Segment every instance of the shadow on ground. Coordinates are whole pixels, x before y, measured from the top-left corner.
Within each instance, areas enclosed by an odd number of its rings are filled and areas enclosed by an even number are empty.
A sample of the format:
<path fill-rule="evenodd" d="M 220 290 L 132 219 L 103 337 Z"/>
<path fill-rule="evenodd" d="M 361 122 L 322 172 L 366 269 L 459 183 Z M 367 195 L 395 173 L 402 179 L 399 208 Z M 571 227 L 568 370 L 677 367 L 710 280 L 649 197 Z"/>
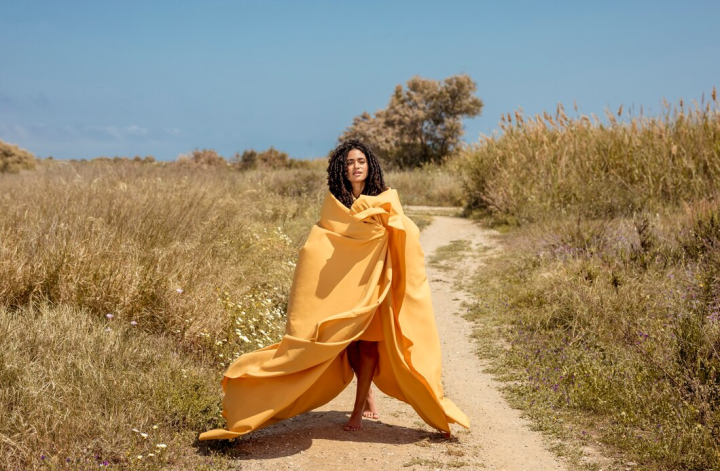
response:
<path fill-rule="evenodd" d="M 310 448 L 314 440 L 329 440 L 343 442 L 364 442 L 390 444 L 412 444 L 426 439 L 446 441 L 441 433 L 430 432 L 420 429 L 384 423 L 380 420 L 363 420 L 363 430 L 355 432 L 347 432 L 342 429 L 349 417 L 349 413 L 337 411 L 313 411 L 280 422 L 265 428 L 237 438 L 233 442 L 222 440 L 195 441 L 194 445 L 200 455 L 215 455 L 220 454 L 241 459 L 271 459 L 294 455 Z"/>

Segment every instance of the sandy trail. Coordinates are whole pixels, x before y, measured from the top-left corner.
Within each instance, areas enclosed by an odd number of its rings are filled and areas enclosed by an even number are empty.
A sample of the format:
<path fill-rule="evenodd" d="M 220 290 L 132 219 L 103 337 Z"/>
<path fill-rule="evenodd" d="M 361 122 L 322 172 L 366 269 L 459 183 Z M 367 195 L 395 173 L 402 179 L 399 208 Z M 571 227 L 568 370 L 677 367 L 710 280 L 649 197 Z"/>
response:
<path fill-rule="evenodd" d="M 354 382 L 339 396 L 323 407 L 239 438 L 235 443 L 239 468 L 253 470 L 299 469 L 306 470 L 334 470 L 339 469 L 392 470 L 401 469 L 416 470 L 448 468 L 498 470 L 549 470 L 566 469 L 566 465 L 547 450 L 547 444 L 539 433 L 530 430 L 528 422 L 520 417 L 519 411 L 510 408 L 498 391 L 498 383 L 489 375 L 483 372 L 483 365 L 474 352 L 475 347 L 470 336 L 473 325 L 458 315 L 461 302 L 468 296 L 455 288 L 454 277 L 474 271 L 492 251 L 480 251 L 481 247 L 497 248 L 489 236 L 492 231 L 482 229 L 468 220 L 455 217 L 434 216 L 432 224 L 421 233 L 421 243 L 426 255 L 426 262 L 437 249 L 455 240 L 465 240 L 471 243 L 475 256 L 452 262 L 452 270 L 443 270 L 427 265 L 437 324 L 443 350 L 443 383 L 446 395 L 469 416 L 471 423 L 470 431 L 453 424 L 454 437 L 447 440 L 424 423 L 410 406 L 375 390 L 380 416 L 379 420 L 364 419 L 364 431 L 346 432 L 342 430 L 352 408 L 355 389 Z"/>

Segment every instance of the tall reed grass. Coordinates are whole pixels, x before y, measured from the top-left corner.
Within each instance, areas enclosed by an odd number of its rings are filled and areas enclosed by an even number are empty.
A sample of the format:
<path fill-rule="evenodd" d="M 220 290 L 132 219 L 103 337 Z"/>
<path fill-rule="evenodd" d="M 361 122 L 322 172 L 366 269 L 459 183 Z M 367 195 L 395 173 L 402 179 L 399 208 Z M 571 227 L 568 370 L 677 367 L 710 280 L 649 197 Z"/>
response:
<path fill-rule="evenodd" d="M 510 389 L 543 429 L 574 431 L 584 442 L 593 437 L 623 462 L 633 461 L 645 469 L 720 469 L 720 211 L 720 115 L 714 90 L 710 104 L 666 106 L 663 116 L 621 122 L 608 114 L 609 125 L 588 118 L 568 119 L 560 107 L 556 115 L 531 120 L 504 118 L 504 135 L 486 139 L 465 154 L 470 210 L 486 216 L 489 223 L 521 226 L 505 235 L 509 250 L 479 273 L 475 285 L 477 300 L 469 315 L 480 322 L 479 336 L 489 322 L 502 330 L 510 348 L 494 352 L 516 381 Z"/>
<path fill-rule="evenodd" d="M 672 105 L 665 103 L 661 116 L 630 116 L 621 108 L 615 113 L 607 112 L 605 124 L 596 116 L 568 117 L 561 103 L 553 116 L 547 113 L 530 118 L 519 111 L 513 116 L 508 113 L 500 122 L 501 134 L 485 138 L 464 150 L 462 158 L 468 195 L 467 209 L 484 211 L 513 224 L 540 220 L 548 213 L 580 213 L 587 217 L 610 217 L 629 214 L 642 209 L 652 209 L 704 197 L 720 187 L 720 110 L 716 92 L 714 88 L 709 102 Z"/>

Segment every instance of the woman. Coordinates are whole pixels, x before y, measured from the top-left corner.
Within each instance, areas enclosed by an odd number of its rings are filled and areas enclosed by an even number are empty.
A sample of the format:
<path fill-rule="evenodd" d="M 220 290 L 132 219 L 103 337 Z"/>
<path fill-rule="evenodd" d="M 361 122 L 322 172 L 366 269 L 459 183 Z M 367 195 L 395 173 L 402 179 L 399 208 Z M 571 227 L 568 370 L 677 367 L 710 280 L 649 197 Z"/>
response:
<path fill-rule="evenodd" d="M 328 167 L 328 191 L 324 199 L 320 220 L 313 226 L 299 255 L 289 299 L 286 333 L 280 342 L 241 356 L 230 365 L 223 379 L 223 413 L 229 429 L 216 429 L 200 434 L 200 440 L 236 437 L 321 406 L 334 398 L 357 376 L 357 393 L 353 410 L 344 430 L 353 431 L 362 429 L 362 416 L 375 416 L 370 385 L 372 381 L 384 393 L 410 404 L 425 422 L 449 436 L 451 422 L 469 427 L 469 419 L 443 393 L 441 382 L 441 355 L 418 229 L 403 213 L 396 190 L 385 187 L 380 164 L 371 149 L 358 140 L 348 140 L 339 145 L 331 155 Z"/>
<path fill-rule="evenodd" d="M 382 171 L 378 161 L 373 152 L 358 140 L 349 140 L 337 147 L 330 158 L 328 169 L 328 182 L 329 190 L 337 200 L 343 203 L 346 207 L 351 208 L 354 201 L 363 194 L 375 196 L 388 189 L 385 185 Z M 371 384 L 378 358 L 377 342 L 382 340 L 381 326 L 376 312 L 370 325 L 359 339 L 351 343 L 347 349 L 348 359 L 357 379 L 357 387 L 355 404 L 349 420 L 343 430 L 353 431 L 362 429 L 361 418 L 366 417 L 375 419 L 380 418 L 374 402 Z"/>

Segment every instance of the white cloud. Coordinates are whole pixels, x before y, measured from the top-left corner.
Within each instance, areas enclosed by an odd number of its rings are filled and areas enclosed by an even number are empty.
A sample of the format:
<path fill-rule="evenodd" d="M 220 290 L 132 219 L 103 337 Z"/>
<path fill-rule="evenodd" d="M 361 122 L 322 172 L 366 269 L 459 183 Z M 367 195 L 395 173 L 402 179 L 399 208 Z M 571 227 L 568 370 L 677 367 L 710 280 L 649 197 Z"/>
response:
<path fill-rule="evenodd" d="M 133 137 L 144 136 L 148 135 L 149 131 L 148 128 L 144 128 L 134 124 L 122 127 L 114 125 L 104 126 L 87 126 L 82 128 L 80 132 L 85 131 L 95 138 L 102 138 L 103 133 L 112 138 L 118 141 L 122 141 L 131 136 Z"/>
<path fill-rule="evenodd" d="M 149 129 L 140 127 L 134 124 L 125 128 L 125 132 L 129 134 L 138 135 L 146 135 L 148 134 L 148 130 Z"/>
<path fill-rule="evenodd" d="M 29 138 L 32 134 L 30 130 L 23 126 L 0 123 L 0 138 L 11 138 L 24 140 Z"/>
<path fill-rule="evenodd" d="M 102 125 L 98 126 L 90 125 L 79 126 L 73 125 L 51 125 L 43 123 L 37 123 L 25 125 L 14 124 L 0 121 L 0 139 L 45 142 L 69 142 L 78 141 L 101 142 L 138 142 L 150 140 L 163 140 L 170 136 L 176 137 L 181 135 L 181 130 L 164 126 L 160 132 L 135 124 L 122 126 L 116 125 Z"/>

